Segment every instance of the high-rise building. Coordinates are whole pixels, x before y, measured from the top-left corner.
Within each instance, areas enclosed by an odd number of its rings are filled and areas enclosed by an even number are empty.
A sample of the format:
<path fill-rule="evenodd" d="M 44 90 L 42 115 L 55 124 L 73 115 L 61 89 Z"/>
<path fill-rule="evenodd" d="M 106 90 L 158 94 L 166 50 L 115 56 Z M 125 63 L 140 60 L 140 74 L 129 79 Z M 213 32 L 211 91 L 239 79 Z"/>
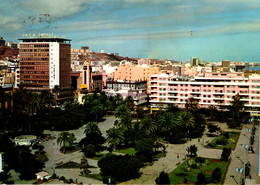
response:
<path fill-rule="evenodd" d="M 71 48 L 70 41 L 72 40 L 61 38 L 22 38 L 19 45 L 20 61 L 20 83 L 25 89 L 36 90 L 49 90 L 54 89 L 55 85 L 59 87 L 60 95 L 61 95 L 70 89 L 70 75 L 71 67 L 70 69 L 71 57 Z"/>

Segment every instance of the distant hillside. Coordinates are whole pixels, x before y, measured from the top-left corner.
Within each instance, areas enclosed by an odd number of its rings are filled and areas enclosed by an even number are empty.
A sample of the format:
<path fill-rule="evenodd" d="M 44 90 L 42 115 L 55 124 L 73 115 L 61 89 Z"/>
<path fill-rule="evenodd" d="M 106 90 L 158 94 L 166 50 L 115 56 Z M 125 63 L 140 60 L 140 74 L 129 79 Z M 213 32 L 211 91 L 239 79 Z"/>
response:
<path fill-rule="evenodd" d="M 136 61 L 138 60 L 134 58 L 130 58 L 121 56 L 117 56 L 113 54 L 101 53 L 97 53 L 93 52 L 92 54 L 91 52 L 91 60 L 94 61 L 120 61 L 125 60 L 132 61 Z"/>
<path fill-rule="evenodd" d="M 17 59 L 17 54 L 18 56 L 19 50 L 17 49 L 15 49 L 11 47 L 4 46 L 0 46 L 0 60 L 7 60 L 8 57 L 9 60 L 13 60 Z"/>

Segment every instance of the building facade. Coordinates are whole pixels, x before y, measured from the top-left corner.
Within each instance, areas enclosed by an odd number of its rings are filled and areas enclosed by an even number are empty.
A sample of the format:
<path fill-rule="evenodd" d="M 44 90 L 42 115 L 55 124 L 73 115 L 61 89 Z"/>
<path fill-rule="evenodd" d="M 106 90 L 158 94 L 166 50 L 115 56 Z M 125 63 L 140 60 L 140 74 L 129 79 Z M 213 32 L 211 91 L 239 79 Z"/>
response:
<path fill-rule="evenodd" d="M 113 74 L 113 79 L 116 80 L 136 81 L 138 80 L 141 81 L 147 81 L 147 92 L 149 95 L 150 89 L 149 90 L 150 85 L 150 76 L 154 74 L 159 74 L 161 71 L 159 67 L 159 65 L 155 64 L 152 66 L 137 66 L 131 65 L 123 64 L 116 69 L 115 70 Z"/>
<path fill-rule="evenodd" d="M 194 97 L 198 102 L 200 107 L 204 107 L 215 106 L 221 109 L 226 109 L 229 104 L 233 101 L 233 97 L 238 93 L 244 103 L 246 111 L 253 112 L 260 112 L 260 75 L 254 74 L 248 77 L 244 77 L 244 73 L 222 73 L 217 72 L 213 73 L 205 73 L 204 76 L 198 77 L 187 78 L 164 74 L 154 75 L 151 76 L 151 90 L 150 101 L 152 110 L 156 110 L 159 107 L 165 107 L 169 104 L 175 104 L 184 109 L 187 98 Z"/>
<path fill-rule="evenodd" d="M 20 57 L 20 83 L 25 89 L 36 90 L 49 90 L 54 89 L 55 85 L 59 87 L 61 93 L 66 91 L 70 89 L 70 75 L 71 67 L 70 69 L 71 57 L 71 47 L 69 39 L 57 38 L 22 38 L 19 45 Z"/>
<path fill-rule="evenodd" d="M 121 94 L 123 97 L 124 100 L 127 96 L 131 96 L 133 98 L 135 106 L 136 105 L 140 105 L 146 103 L 147 103 L 147 82 L 145 81 L 126 81 L 120 80 L 122 81 L 107 81 L 107 89 L 104 89 L 105 92 L 107 92 L 108 96 L 116 96 L 117 94 Z"/>

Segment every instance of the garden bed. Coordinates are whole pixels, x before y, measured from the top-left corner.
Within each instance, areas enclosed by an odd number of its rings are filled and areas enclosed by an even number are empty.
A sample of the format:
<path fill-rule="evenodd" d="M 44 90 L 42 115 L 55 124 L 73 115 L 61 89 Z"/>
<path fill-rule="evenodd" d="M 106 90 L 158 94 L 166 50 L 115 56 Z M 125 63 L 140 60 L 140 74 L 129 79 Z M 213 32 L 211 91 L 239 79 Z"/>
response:
<path fill-rule="evenodd" d="M 234 150 L 239 136 L 240 134 L 240 132 L 226 132 L 225 133 L 220 135 L 212 140 L 207 146 L 207 147 L 211 148 L 220 149 L 227 148 L 231 148 L 231 150 Z M 228 133 L 229 137 L 226 137 L 227 133 Z"/>
<path fill-rule="evenodd" d="M 200 164 L 198 166 L 195 162 L 194 167 L 195 168 L 192 167 L 187 169 L 189 159 L 190 160 L 194 160 L 194 162 L 196 158 L 190 158 L 177 167 L 176 169 L 169 173 L 170 183 L 171 184 L 184 184 L 185 177 L 187 180 L 188 184 L 194 184 L 196 183 L 198 174 L 202 172 L 203 173 L 205 174 L 206 183 L 221 184 L 228 166 L 228 162 L 224 161 L 221 161 L 217 159 L 203 158 L 200 159 L 204 159 L 202 160 L 198 160 L 196 161 L 201 161 Z M 219 182 L 214 182 L 212 178 L 212 173 L 217 166 L 221 169 L 221 178 Z M 204 160 L 206 161 L 202 162 Z"/>

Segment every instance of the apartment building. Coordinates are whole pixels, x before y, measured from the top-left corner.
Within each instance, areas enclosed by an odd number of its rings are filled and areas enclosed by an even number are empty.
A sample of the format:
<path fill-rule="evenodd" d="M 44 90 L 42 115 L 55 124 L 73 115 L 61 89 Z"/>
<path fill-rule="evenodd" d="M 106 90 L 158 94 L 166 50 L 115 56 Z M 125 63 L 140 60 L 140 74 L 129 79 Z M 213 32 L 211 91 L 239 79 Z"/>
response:
<path fill-rule="evenodd" d="M 238 92 L 244 104 L 246 110 L 250 112 L 260 112 L 260 75 L 254 74 L 248 77 L 244 77 L 244 73 L 226 73 L 215 72 L 211 73 L 206 73 L 202 76 L 198 77 L 181 77 L 170 75 L 165 74 L 153 75 L 151 77 L 151 94 L 150 96 L 151 110 L 155 110 L 159 107 L 167 107 L 167 104 L 175 104 L 184 109 L 187 98 L 194 97 L 198 102 L 200 107 L 204 107 L 215 106 L 221 109 L 226 109 L 226 106 L 230 105 L 230 102 L 233 101 L 233 98 Z"/>
<path fill-rule="evenodd" d="M 71 67 L 70 69 L 71 55 L 71 47 L 69 39 L 57 38 L 23 38 L 19 39 L 21 43 L 19 44 L 20 58 L 20 83 L 25 89 L 36 90 L 48 90 L 52 89 L 56 86 L 59 86 L 60 92 L 61 95 L 70 89 L 70 75 Z"/>
<path fill-rule="evenodd" d="M 147 92 L 149 95 L 150 89 L 149 90 L 150 84 L 150 76 L 154 74 L 158 74 L 161 72 L 160 68 L 158 64 L 154 64 L 153 66 L 139 66 L 123 64 L 116 69 L 115 70 L 113 74 L 113 79 L 116 80 L 136 81 L 138 80 L 141 81 L 147 81 L 147 88 L 148 86 Z"/>

